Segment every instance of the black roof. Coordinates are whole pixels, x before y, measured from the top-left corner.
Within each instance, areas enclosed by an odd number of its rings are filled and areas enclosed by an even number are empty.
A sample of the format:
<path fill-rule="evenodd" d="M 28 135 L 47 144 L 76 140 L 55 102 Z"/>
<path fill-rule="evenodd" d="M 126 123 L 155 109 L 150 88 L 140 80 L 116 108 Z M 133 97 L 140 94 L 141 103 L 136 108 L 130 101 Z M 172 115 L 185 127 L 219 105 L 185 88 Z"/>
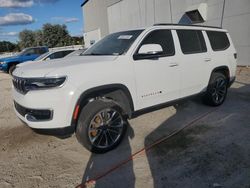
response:
<path fill-rule="evenodd" d="M 182 24 L 178 24 L 164 23 L 157 23 L 153 25 L 156 26 L 186 26 L 197 27 L 201 27 L 210 28 L 223 29 L 220 27 L 210 26 L 200 25 L 196 25 Z"/>

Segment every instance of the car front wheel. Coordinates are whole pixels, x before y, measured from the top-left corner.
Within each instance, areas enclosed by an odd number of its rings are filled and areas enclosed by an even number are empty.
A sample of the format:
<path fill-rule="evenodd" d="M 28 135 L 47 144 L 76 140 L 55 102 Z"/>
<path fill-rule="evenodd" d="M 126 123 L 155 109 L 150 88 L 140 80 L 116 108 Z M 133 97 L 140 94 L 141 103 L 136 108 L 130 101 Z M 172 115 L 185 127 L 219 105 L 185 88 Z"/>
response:
<path fill-rule="evenodd" d="M 85 147 L 92 152 L 97 153 L 104 153 L 109 151 L 113 149 L 118 146 L 122 139 L 126 131 L 127 123 L 127 119 L 123 117 L 122 109 L 114 101 L 108 100 L 98 99 L 91 102 L 84 106 L 80 114 L 77 125 L 76 132 L 76 136 L 79 142 Z"/>

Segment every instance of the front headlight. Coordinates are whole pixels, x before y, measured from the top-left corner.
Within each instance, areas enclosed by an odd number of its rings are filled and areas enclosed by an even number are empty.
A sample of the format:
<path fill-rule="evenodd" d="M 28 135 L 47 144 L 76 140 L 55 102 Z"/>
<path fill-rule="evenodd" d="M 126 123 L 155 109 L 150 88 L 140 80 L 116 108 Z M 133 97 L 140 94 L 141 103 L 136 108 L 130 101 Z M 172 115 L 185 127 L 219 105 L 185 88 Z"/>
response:
<path fill-rule="evenodd" d="M 26 90 L 28 91 L 30 90 L 47 89 L 51 88 L 60 87 L 63 85 L 66 80 L 66 76 L 62 76 L 64 77 L 48 78 L 34 78 L 27 79 L 24 85 Z"/>
<path fill-rule="evenodd" d="M 6 62 L 0 62 L 0 65 L 2 65 Z"/>

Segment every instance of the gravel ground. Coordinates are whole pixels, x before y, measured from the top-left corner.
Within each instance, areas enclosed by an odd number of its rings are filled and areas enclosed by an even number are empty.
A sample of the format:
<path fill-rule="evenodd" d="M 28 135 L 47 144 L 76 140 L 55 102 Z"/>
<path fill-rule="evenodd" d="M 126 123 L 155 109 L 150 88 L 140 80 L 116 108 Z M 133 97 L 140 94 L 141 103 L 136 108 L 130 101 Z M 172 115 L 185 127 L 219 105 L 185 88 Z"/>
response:
<path fill-rule="evenodd" d="M 221 107 L 213 108 L 205 106 L 198 100 L 186 101 L 179 104 L 140 116 L 130 121 L 130 127 L 124 140 L 118 148 L 108 153 L 100 155 L 91 154 L 78 143 L 74 135 L 66 139 L 62 139 L 51 136 L 41 135 L 34 132 L 29 128 L 21 123 L 15 116 L 12 105 L 11 92 L 11 80 L 8 75 L 0 72 L 0 187 L 74 187 L 80 183 L 90 179 L 94 179 L 122 161 L 127 159 L 135 152 L 153 143 L 157 140 L 184 126 L 203 114 L 212 112 L 200 120 L 193 123 L 191 127 L 183 130 L 178 134 L 146 151 L 135 156 L 133 160 L 102 177 L 95 182 L 95 187 L 215 187 L 250 188 L 250 87 L 250 69 L 242 68 L 238 70 L 237 80 L 229 91 L 227 101 Z"/>

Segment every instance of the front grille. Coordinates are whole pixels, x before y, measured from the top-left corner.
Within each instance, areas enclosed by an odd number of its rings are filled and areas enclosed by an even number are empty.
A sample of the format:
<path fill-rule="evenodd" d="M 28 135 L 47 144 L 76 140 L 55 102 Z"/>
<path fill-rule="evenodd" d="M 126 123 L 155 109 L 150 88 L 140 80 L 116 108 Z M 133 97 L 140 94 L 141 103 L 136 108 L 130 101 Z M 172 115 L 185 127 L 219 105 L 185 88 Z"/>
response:
<path fill-rule="evenodd" d="M 35 118 L 36 121 L 47 121 L 52 119 L 53 115 L 53 111 L 49 110 L 41 110 L 31 109 L 24 107 L 20 105 L 16 102 L 14 100 L 14 105 L 17 112 L 24 117 L 26 116 L 24 115 L 29 115 Z"/>
<path fill-rule="evenodd" d="M 27 92 L 25 85 L 26 83 L 26 79 L 23 78 L 13 77 L 13 80 L 12 80 L 14 88 L 16 89 L 16 91 L 20 92 L 18 93 L 26 94 Z"/>

